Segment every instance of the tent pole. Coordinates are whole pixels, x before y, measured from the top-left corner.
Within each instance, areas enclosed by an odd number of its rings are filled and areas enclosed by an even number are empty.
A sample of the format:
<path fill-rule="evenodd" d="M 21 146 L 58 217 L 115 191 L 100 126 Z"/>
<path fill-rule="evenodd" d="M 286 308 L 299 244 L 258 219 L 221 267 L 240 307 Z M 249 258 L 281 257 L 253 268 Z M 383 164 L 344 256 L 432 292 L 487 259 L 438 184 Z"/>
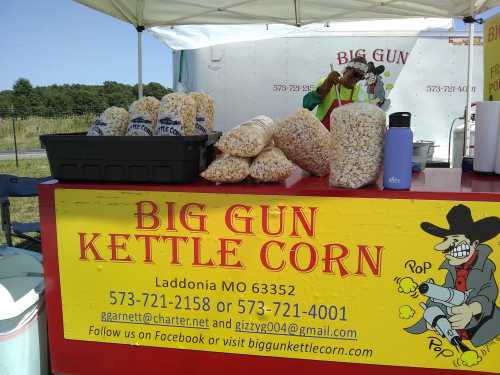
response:
<path fill-rule="evenodd" d="M 474 36 L 474 21 L 469 24 L 469 33 L 468 56 L 467 83 L 466 111 L 466 114 L 464 126 L 464 143 L 463 156 L 470 156 L 470 131 L 471 109 L 472 85 L 473 58 Z M 470 2 L 471 7 L 470 12 L 471 16 L 473 16 L 473 1 Z"/>
<path fill-rule="evenodd" d="M 145 30 L 144 26 L 137 26 L 136 31 L 137 29 L 138 45 L 138 97 L 139 99 L 143 97 L 143 90 L 142 69 L 142 32 Z"/>

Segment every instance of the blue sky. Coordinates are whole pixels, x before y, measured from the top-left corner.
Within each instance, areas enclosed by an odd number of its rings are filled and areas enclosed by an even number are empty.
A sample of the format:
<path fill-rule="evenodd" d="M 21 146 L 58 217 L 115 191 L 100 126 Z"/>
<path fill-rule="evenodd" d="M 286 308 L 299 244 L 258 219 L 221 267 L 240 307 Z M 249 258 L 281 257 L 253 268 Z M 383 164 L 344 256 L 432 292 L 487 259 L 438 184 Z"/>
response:
<path fill-rule="evenodd" d="M 112 80 L 124 83 L 135 84 L 137 80 L 137 38 L 135 29 L 131 25 L 95 11 L 70 0 L 1 0 L 0 15 L 2 22 L 2 30 L 0 36 L 0 90 L 10 89 L 15 81 L 20 77 L 28 78 L 34 86 L 67 83 L 99 84 L 106 80 Z M 172 51 L 148 32 L 143 32 L 143 82 L 156 81 L 168 87 L 172 85 Z"/>
<path fill-rule="evenodd" d="M 135 29 L 131 25 L 95 11 L 70 0 L 1 0 L 0 16 L 2 20 L 2 33 L 0 37 L 0 90 L 10 89 L 15 81 L 21 77 L 29 79 L 34 86 L 69 83 L 100 84 L 107 79 L 134 85 L 137 81 L 137 38 Z M 143 82 L 158 82 L 168 87 L 172 87 L 172 51 L 146 31 L 143 36 Z M 484 15 L 488 17 L 500 12 L 500 6 Z M 464 29 L 460 22 L 456 22 L 457 28 Z"/>

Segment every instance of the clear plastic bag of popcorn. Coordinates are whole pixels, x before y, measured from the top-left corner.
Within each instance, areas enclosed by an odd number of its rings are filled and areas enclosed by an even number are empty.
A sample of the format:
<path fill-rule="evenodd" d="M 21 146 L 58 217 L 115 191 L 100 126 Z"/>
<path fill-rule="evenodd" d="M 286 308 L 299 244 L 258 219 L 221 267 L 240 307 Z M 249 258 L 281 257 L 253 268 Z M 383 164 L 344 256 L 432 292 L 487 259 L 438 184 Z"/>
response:
<path fill-rule="evenodd" d="M 129 110 L 130 114 L 129 118 L 129 122 L 126 135 L 135 136 L 152 136 L 155 130 L 157 121 L 160 102 L 159 100 L 153 97 L 144 97 L 135 101 L 130 105 Z"/>
<path fill-rule="evenodd" d="M 154 97 L 146 96 L 133 102 L 129 108 L 129 114 L 147 114 L 152 121 L 155 126 L 156 124 L 160 105 L 160 101 Z"/>
<path fill-rule="evenodd" d="M 204 93 L 198 92 L 194 92 L 189 94 L 190 97 L 192 97 L 196 104 L 196 121 L 195 126 L 197 134 L 206 134 L 214 130 L 213 122 L 214 124 L 214 102 L 213 98 L 209 95 Z"/>
<path fill-rule="evenodd" d="M 206 170 L 201 173 L 200 175 L 207 180 L 214 182 L 225 183 L 235 183 L 243 181 L 250 173 L 250 159 L 227 155 L 223 155 L 222 157 L 218 158 L 211 163 Z"/>
<path fill-rule="evenodd" d="M 335 109 L 331 114 L 331 143 L 330 176 L 330 185 L 348 188 L 358 188 L 376 181 L 382 169 L 383 159 L 384 136 L 386 128 L 386 117 L 384 111 L 375 105 L 362 103 L 353 103 Z"/>
<path fill-rule="evenodd" d="M 94 136 L 110 135 L 108 136 L 117 135 L 124 135 L 126 134 L 129 118 L 129 113 L 125 109 L 118 107 L 114 107 L 107 108 L 96 120 L 91 126 L 88 131 L 87 135 Z"/>
<path fill-rule="evenodd" d="M 256 157 L 272 140 L 274 128 L 274 124 L 272 119 L 266 116 L 257 116 L 239 125 L 223 135 L 216 144 L 219 149 L 225 153 L 230 155 L 242 157 Z"/>
<path fill-rule="evenodd" d="M 193 98 L 183 93 L 171 93 L 164 96 L 160 102 L 158 122 L 157 126 L 155 130 L 155 135 L 160 136 L 169 136 L 192 135 L 196 134 L 195 126 L 196 116 L 196 104 Z"/>
<path fill-rule="evenodd" d="M 329 172 L 330 136 L 327 129 L 321 123 L 308 109 L 300 109 L 293 115 L 278 123 L 274 132 L 274 141 L 276 146 L 281 149 L 288 158 L 300 167 L 313 175 L 320 176 L 327 176 Z"/>
<path fill-rule="evenodd" d="M 131 113 L 130 116 L 130 120 L 127 131 L 126 135 L 131 136 L 153 136 L 155 128 L 154 121 L 149 114 L 145 113 Z"/>
<path fill-rule="evenodd" d="M 250 176 L 256 180 L 262 182 L 278 182 L 283 181 L 291 175 L 295 167 L 294 165 L 278 147 L 267 147 L 254 159 L 250 167 Z"/>

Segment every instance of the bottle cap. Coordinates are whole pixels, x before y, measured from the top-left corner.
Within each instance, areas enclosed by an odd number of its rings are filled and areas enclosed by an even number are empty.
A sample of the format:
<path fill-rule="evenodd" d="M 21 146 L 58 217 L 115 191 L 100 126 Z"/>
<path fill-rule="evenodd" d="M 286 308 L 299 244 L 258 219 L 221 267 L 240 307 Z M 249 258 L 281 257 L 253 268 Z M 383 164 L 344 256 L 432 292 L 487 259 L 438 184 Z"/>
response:
<path fill-rule="evenodd" d="M 396 112 L 389 115 L 389 127 L 410 127 L 411 117 L 411 113 L 409 112 Z"/>

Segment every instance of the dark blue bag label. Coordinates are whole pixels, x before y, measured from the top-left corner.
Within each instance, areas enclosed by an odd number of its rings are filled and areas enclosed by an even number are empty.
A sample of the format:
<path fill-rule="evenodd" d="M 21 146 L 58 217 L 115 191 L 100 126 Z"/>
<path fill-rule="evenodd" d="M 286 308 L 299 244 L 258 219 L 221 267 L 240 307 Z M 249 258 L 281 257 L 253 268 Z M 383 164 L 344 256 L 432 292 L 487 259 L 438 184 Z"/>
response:
<path fill-rule="evenodd" d="M 160 114 L 160 117 L 158 121 L 158 125 L 155 131 L 155 136 L 181 136 L 182 134 L 181 127 L 182 129 L 182 123 L 180 117 L 174 112 L 166 112 Z"/>
<path fill-rule="evenodd" d="M 99 117 L 92 125 L 89 129 L 87 133 L 88 136 L 98 136 L 113 135 L 113 132 L 109 127 L 106 122 L 102 121 Z"/>
<path fill-rule="evenodd" d="M 141 115 L 136 117 L 132 119 L 128 127 L 127 135 L 142 136 L 153 136 L 153 130 L 152 121 L 148 119 Z"/>
<path fill-rule="evenodd" d="M 206 123 L 206 118 L 203 116 L 198 116 L 200 115 L 196 116 L 196 121 L 195 128 L 197 132 L 197 134 L 202 135 L 204 135 L 208 133 Z"/>

